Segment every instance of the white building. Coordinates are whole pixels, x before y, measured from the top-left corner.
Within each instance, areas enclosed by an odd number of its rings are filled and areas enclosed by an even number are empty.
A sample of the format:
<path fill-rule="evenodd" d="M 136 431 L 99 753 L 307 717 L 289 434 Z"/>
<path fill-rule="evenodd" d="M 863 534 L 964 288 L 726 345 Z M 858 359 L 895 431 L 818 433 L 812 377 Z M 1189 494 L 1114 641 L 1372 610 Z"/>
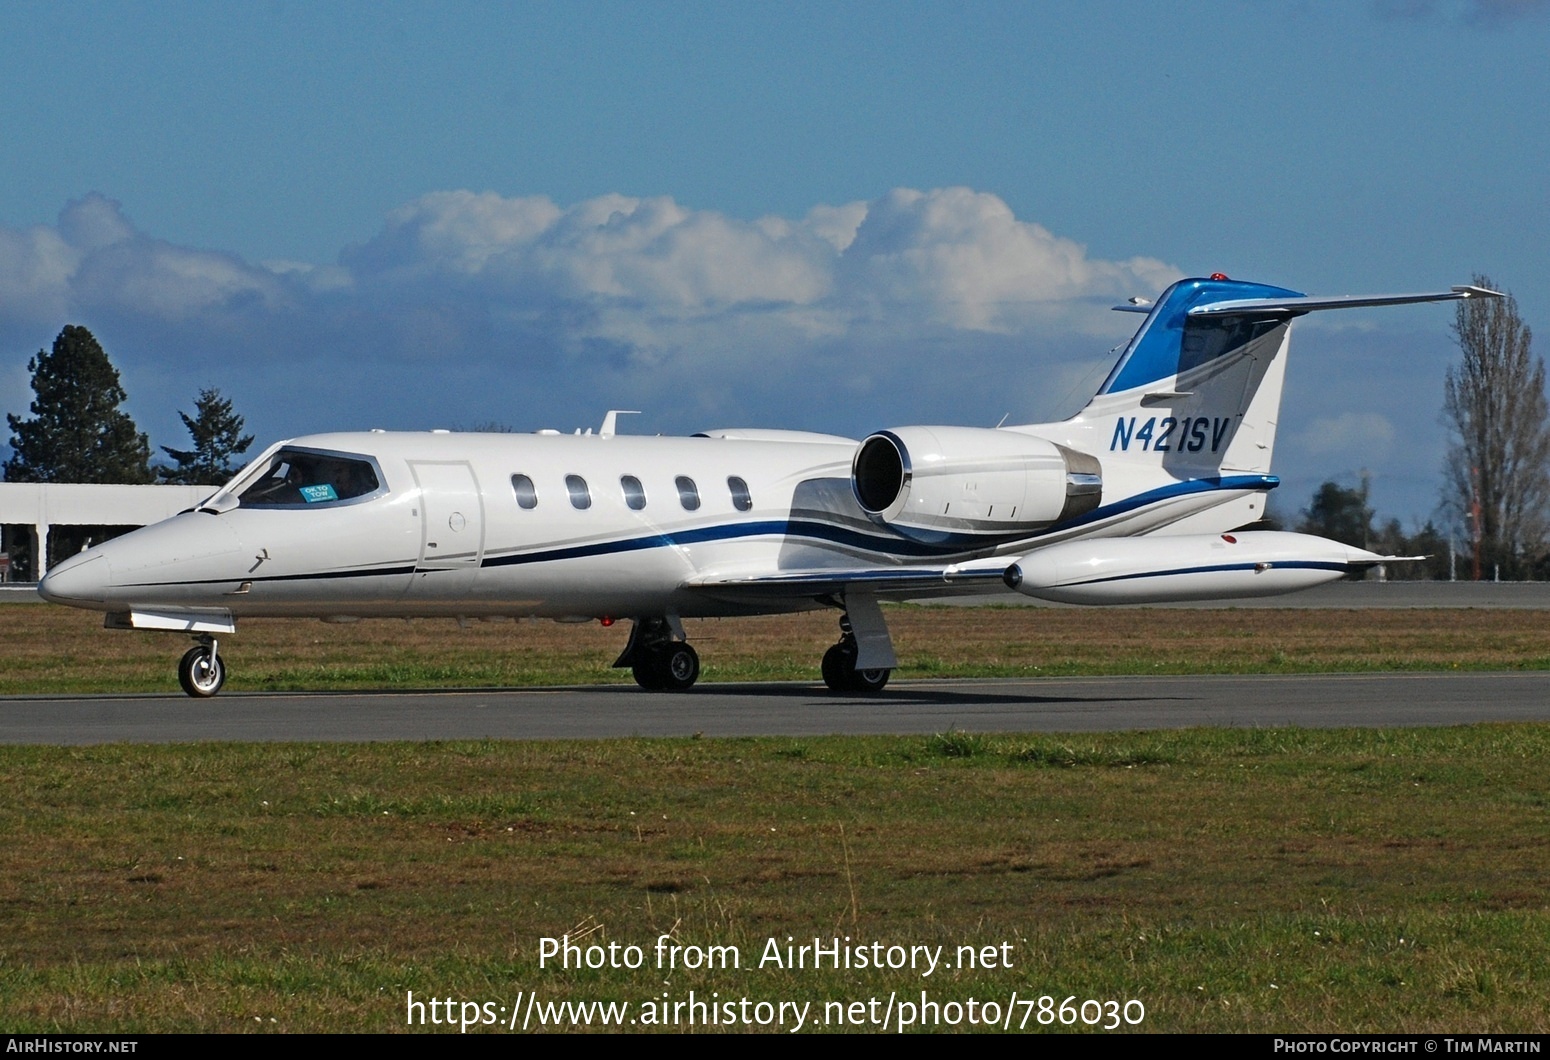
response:
<path fill-rule="evenodd" d="M 109 527 L 142 526 L 157 522 L 194 506 L 215 492 L 216 487 L 205 485 L 111 485 L 63 483 L 0 483 L 0 525 L 26 528 L 30 531 L 35 580 L 47 572 L 49 531 L 56 526 L 96 526 Z"/>

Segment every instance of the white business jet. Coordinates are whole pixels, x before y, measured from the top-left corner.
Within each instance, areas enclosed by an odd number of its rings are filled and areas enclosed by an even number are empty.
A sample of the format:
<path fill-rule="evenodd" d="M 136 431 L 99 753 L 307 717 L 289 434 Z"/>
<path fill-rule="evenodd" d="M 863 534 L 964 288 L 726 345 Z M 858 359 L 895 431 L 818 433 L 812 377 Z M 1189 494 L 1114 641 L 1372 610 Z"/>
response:
<path fill-rule="evenodd" d="M 1497 293 L 1470 286 L 1413 295 L 1319 298 L 1217 275 L 1177 282 L 1155 300 L 1115 308 L 1147 314 L 1091 403 L 1064 422 L 996 428 L 916 426 L 880 431 L 863 440 L 792 431 L 718 429 L 683 438 L 620 436 L 612 412 L 596 434 L 335 433 L 278 442 L 196 509 L 92 548 L 52 569 L 38 589 L 49 601 L 106 612 L 107 627 L 185 631 L 197 641 L 180 662 L 179 681 L 190 696 L 213 696 L 226 679 L 217 638 L 232 634 L 243 616 L 311 616 L 335 621 L 374 616 L 541 617 L 633 622 L 619 660 L 646 690 L 687 690 L 701 669 L 681 618 L 840 609 L 841 638 L 822 658 L 823 679 L 835 692 L 877 693 L 897 663 L 879 600 L 1002 590 L 1065 603 L 1115 604 L 1265 596 L 1304 589 L 1392 559 L 1306 534 L 1236 530 L 1263 517 L 1292 320 L 1311 311 L 1489 297 Z"/>

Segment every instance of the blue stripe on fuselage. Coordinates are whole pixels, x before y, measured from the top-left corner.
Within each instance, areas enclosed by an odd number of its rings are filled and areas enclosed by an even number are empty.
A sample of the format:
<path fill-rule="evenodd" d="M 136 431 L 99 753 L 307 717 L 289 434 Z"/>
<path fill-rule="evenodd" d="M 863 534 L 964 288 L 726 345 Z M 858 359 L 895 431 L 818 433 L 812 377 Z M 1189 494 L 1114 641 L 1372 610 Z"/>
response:
<path fill-rule="evenodd" d="M 1136 495 L 1036 533 L 1019 532 L 993 535 L 947 534 L 940 543 L 924 543 L 897 536 L 868 533 L 813 519 L 769 520 L 712 525 L 618 540 L 599 542 L 486 558 L 483 567 L 509 566 L 624 553 L 660 547 L 670 547 L 765 536 L 812 539 L 886 557 L 939 558 L 1022 540 L 1036 540 L 1049 534 L 1091 524 L 1163 501 L 1194 494 L 1227 490 L 1269 490 L 1280 483 L 1274 475 L 1247 475 L 1187 480 Z"/>

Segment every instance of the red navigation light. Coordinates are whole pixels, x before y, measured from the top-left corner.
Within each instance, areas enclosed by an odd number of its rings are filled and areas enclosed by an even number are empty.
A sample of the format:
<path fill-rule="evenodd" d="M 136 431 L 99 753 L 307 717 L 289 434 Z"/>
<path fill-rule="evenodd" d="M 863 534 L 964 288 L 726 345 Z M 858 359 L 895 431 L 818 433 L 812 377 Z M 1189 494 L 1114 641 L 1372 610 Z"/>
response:
<path fill-rule="evenodd" d="M 1225 273 L 1216 272 L 1211 274 L 1209 278 L 1214 281 L 1225 281 L 1230 279 Z"/>

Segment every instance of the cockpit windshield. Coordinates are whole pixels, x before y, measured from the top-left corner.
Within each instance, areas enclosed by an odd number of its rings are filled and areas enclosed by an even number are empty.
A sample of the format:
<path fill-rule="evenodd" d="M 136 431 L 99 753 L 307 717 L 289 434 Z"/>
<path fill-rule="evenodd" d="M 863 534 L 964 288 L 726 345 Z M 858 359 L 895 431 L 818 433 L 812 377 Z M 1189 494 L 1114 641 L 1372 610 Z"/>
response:
<path fill-rule="evenodd" d="M 283 447 L 268 459 L 266 468 L 244 486 L 238 498 L 238 506 L 246 508 L 304 507 L 337 503 L 364 498 L 379 491 L 383 487 L 375 463 L 370 458 Z"/>

